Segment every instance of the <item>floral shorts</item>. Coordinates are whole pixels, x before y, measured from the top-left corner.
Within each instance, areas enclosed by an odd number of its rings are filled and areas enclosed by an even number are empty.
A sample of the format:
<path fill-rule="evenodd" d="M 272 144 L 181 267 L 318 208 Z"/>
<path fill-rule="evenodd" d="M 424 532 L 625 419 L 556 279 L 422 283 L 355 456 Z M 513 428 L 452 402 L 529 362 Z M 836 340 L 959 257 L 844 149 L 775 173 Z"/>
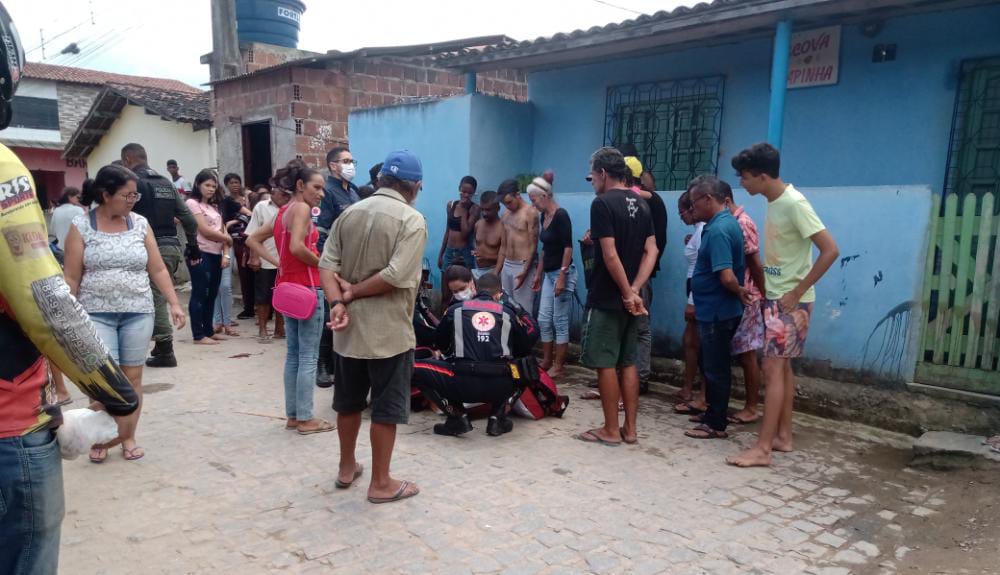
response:
<path fill-rule="evenodd" d="M 761 303 L 759 299 L 744 308 L 744 313 L 740 324 L 731 342 L 731 355 L 738 355 L 763 348 L 764 344 L 764 327 Z"/>
<path fill-rule="evenodd" d="M 807 337 L 813 303 L 801 303 L 790 313 L 781 312 L 779 302 L 775 300 L 767 300 L 764 304 L 763 319 L 765 327 L 764 342 L 764 357 L 770 357 L 789 358 L 801 356 Z"/>

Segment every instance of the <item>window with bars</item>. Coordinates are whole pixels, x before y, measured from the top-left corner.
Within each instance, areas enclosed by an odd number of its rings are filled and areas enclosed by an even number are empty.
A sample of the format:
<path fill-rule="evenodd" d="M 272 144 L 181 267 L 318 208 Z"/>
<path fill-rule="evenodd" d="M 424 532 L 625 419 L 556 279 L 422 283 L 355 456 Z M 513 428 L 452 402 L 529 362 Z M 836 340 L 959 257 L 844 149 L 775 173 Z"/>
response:
<path fill-rule="evenodd" d="M 298 135 L 302 135 L 303 133 L 303 122 L 301 119 L 297 119 L 294 121 L 295 129 L 295 134 Z"/>
<path fill-rule="evenodd" d="M 301 90 L 300 85 L 296 84 L 294 85 L 293 86 L 293 100 L 297 101 L 301 101 Z"/>
<path fill-rule="evenodd" d="M 634 145 L 646 171 L 653 175 L 659 190 L 685 189 L 690 180 L 701 174 L 716 174 L 718 160 L 724 88 L 724 76 L 708 77 L 613 86 L 608 88 L 604 140 L 606 145 L 621 146 L 628 144 Z"/>
<path fill-rule="evenodd" d="M 31 97 L 15 96 L 12 101 L 13 113 L 10 125 L 14 127 L 51 130 L 59 130 L 58 102 L 54 99 Z"/>

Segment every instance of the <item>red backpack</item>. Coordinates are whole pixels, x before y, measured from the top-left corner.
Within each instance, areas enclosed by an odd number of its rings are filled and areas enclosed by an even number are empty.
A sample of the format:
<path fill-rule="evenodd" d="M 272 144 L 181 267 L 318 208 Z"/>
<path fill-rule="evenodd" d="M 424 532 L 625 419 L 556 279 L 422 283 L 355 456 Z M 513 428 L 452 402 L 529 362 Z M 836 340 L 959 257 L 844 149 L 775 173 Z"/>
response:
<path fill-rule="evenodd" d="M 521 416 L 536 420 L 549 416 L 561 417 L 567 408 L 569 401 L 568 396 L 558 394 L 557 386 L 545 370 L 538 369 L 539 378 L 529 378 L 525 388 L 518 401 L 514 406 L 514 411 Z"/>

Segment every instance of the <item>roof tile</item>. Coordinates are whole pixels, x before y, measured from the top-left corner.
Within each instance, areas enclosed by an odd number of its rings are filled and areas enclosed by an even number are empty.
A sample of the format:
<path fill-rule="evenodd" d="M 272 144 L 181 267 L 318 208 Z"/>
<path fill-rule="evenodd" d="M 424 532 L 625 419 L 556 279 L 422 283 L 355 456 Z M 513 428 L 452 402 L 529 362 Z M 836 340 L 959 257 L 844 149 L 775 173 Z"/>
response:
<path fill-rule="evenodd" d="M 171 79 L 147 77 L 113 73 L 87 69 L 32 62 L 27 62 L 23 74 L 24 78 L 82 84 L 99 85 L 114 84 L 175 91 L 196 94 L 204 91 L 179 81 Z"/>

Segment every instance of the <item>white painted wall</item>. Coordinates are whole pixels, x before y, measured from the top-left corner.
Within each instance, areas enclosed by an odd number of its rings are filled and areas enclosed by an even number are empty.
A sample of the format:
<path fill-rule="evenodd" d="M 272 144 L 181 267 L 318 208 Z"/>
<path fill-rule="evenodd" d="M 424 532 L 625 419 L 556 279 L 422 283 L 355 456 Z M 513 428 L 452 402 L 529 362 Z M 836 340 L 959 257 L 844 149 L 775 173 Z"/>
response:
<path fill-rule="evenodd" d="M 214 167 L 216 163 L 212 129 L 194 130 L 190 124 L 163 120 L 158 116 L 147 114 L 142 106 L 127 105 L 113 125 L 87 159 L 89 174 L 93 177 L 101 167 L 119 159 L 121 148 L 132 141 L 145 146 L 151 167 L 167 177 L 166 163 L 169 158 L 177 160 L 182 174 L 190 183 L 201 169 Z"/>

